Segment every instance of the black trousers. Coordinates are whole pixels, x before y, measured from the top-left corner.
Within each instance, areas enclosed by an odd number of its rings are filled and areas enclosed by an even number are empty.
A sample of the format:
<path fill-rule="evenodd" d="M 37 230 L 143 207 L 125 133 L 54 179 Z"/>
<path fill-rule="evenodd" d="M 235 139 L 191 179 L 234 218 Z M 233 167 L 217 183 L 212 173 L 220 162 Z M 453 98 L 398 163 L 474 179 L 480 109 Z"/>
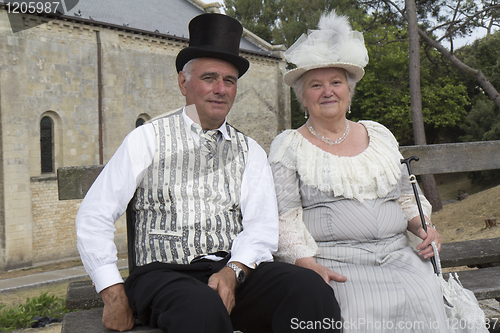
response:
<path fill-rule="evenodd" d="M 223 268 L 229 258 L 216 262 L 204 260 L 188 265 L 182 265 L 155 263 L 136 268 L 124 283 L 131 307 L 138 319 L 144 324 L 160 328 L 167 333 L 231 333 L 235 330 L 240 330 L 245 333 L 288 332 L 295 332 L 303 330 L 309 332 L 339 332 L 332 323 L 340 321 L 340 310 L 331 287 L 314 271 L 285 263 L 275 262 L 262 263 L 249 275 L 244 283 L 236 290 L 235 304 L 230 317 L 219 295 L 207 285 L 209 277 Z"/>

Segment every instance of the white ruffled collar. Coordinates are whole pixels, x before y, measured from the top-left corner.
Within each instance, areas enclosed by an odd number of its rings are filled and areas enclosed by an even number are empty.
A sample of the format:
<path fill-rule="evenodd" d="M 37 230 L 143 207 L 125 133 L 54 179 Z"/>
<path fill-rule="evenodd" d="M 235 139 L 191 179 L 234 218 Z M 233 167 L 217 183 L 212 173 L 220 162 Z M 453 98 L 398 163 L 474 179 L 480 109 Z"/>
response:
<path fill-rule="evenodd" d="M 394 190 L 401 176 L 401 167 L 400 160 L 402 156 L 399 151 L 396 139 L 386 127 L 374 121 L 359 121 L 366 129 L 370 139 L 368 147 L 361 153 L 353 157 L 339 156 L 333 155 L 319 148 L 310 142 L 295 130 L 286 130 L 276 137 L 271 146 L 269 157 L 270 163 L 281 163 L 287 168 L 298 172 L 304 184 L 324 192 L 329 192 L 333 191 L 335 196 L 339 196 L 360 201 L 384 197 Z"/>

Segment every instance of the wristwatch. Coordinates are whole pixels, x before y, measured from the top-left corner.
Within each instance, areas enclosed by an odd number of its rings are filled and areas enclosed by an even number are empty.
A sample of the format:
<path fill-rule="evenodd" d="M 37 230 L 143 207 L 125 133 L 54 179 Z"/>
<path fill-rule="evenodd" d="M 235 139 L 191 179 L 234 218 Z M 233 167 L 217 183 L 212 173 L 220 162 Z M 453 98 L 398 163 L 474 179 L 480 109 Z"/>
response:
<path fill-rule="evenodd" d="M 432 228 L 436 229 L 436 226 L 434 224 L 430 223 L 427 221 L 425 221 L 425 223 L 428 227 L 432 227 Z"/>
<path fill-rule="evenodd" d="M 226 266 L 230 268 L 235 272 L 238 285 L 239 285 L 245 281 L 245 272 L 235 264 L 233 263 L 227 263 Z"/>

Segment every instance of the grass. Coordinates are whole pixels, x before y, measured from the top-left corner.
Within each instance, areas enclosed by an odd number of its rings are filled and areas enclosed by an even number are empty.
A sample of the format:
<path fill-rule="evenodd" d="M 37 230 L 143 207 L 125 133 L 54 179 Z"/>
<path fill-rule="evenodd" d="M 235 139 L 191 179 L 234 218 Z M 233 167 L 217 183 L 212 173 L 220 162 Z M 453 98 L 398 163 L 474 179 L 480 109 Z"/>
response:
<path fill-rule="evenodd" d="M 47 294 L 56 297 L 60 299 L 65 298 L 67 289 L 69 282 L 64 282 L 62 283 L 52 284 L 34 288 L 29 288 L 6 292 L 0 294 L 0 307 L 4 307 L 6 309 L 17 307 L 18 305 L 23 304 L 27 298 L 31 298 L 39 296 L 43 294 Z"/>
<path fill-rule="evenodd" d="M 0 306 L 1 313 L 0 314 L 0 331 L 5 332 L 10 332 L 16 329 L 31 327 L 35 317 L 48 317 L 60 319 L 67 313 L 70 311 L 64 306 L 64 299 L 54 295 L 48 295 L 48 293 L 43 293 L 39 297 L 27 298 L 25 302 L 16 307 L 4 308 L 6 306 Z"/>

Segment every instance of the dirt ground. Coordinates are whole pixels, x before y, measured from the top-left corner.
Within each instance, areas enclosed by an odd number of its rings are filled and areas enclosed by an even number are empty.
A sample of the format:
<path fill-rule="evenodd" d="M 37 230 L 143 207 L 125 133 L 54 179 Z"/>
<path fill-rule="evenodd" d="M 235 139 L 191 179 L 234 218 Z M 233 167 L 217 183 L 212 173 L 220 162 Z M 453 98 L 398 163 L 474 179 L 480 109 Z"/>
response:
<path fill-rule="evenodd" d="M 12 331 L 12 333 L 33 333 L 37 332 L 50 333 L 60 333 L 62 328 L 62 324 L 58 323 L 54 324 L 51 324 L 43 328 L 38 328 L 34 329 L 34 328 L 29 329 L 19 330 Z"/>
<path fill-rule="evenodd" d="M 432 222 L 436 225 L 437 229 L 440 233 L 443 243 L 458 241 L 500 237 L 500 221 L 496 221 L 498 226 L 487 228 L 484 220 L 494 218 L 500 220 L 500 185 L 474 194 L 468 195 L 466 199 L 445 205 L 442 210 L 432 214 Z"/>
<path fill-rule="evenodd" d="M 466 176 L 462 174 L 456 175 L 445 175 L 436 177 L 436 181 L 441 198 L 445 204 L 442 210 L 432 214 L 432 220 L 440 233 L 443 243 L 455 241 L 500 237 L 500 221 L 495 227 L 487 228 L 485 221 L 487 219 L 500 217 L 500 186 L 481 191 L 477 186 L 471 185 Z M 68 282 L 58 284 L 0 294 L 0 304 L 9 307 L 24 303 L 27 297 L 39 296 L 46 292 L 50 295 L 55 295 L 61 298 L 65 297 Z M 82 264 L 78 259 L 65 262 L 9 272 L 0 272 L 0 279 L 12 278 L 47 271 L 72 267 Z M 33 332 L 56 333 L 61 333 L 61 324 L 53 324 L 45 328 L 21 330 L 13 332 L 29 333 Z M 456 200 L 457 194 L 467 192 L 467 198 L 461 201 Z M 124 272 L 124 277 L 128 273 Z"/>

